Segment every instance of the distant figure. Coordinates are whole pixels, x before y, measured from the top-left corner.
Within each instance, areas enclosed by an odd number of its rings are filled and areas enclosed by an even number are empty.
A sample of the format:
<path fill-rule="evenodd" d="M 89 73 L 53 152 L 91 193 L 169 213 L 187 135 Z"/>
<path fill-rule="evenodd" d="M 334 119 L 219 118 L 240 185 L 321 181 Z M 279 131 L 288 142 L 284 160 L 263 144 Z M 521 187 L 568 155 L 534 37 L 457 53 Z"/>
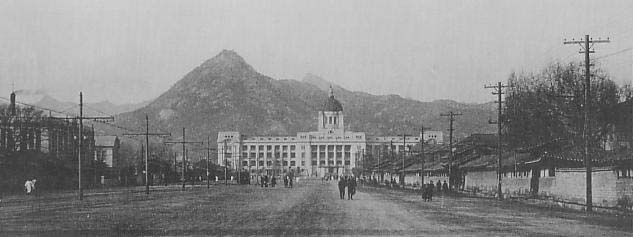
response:
<path fill-rule="evenodd" d="M 347 181 L 346 183 L 345 179 L 341 178 L 340 180 L 339 178 L 338 186 L 340 195 L 340 199 L 344 199 L 345 197 L 345 188 L 347 185 Z"/>
<path fill-rule="evenodd" d="M 422 196 L 424 201 L 432 201 L 432 197 L 434 188 L 434 185 L 432 181 L 429 181 L 429 184 L 423 185 L 422 190 Z"/>
<path fill-rule="evenodd" d="M 436 184 L 436 188 L 438 193 L 440 192 L 442 188 L 441 187 L 442 184 L 440 180 L 438 180 Z"/>
<path fill-rule="evenodd" d="M 271 187 L 275 187 L 276 183 L 276 177 L 274 176 L 272 177 L 270 183 L 271 181 Z"/>
<path fill-rule="evenodd" d="M 355 193 L 356 188 L 357 184 L 357 183 L 354 177 L 349 177 L 349 180 L 347 181 L 348 193 L 348 200 L 353 200 L 353 196 Z"/>
<path fill-rule="evenodd" d="M 218 176 L 215 176 L 215 182 L 218 182 L 219 180 Z"/>
<path fill-rule="evenodd" d="M 33 190 L 33 184 L 31 180 L 27 180 L 24 185 L 25 187 L 26 195 L 30 195 Z"/>
<path fill-rule="evenodd" d="M 288 176 L 285 176 L 284 179 L 284 187 L 286 187 L 287 189 L 288 185 L 288 181 L 289 183 Z"/>
<path fill-rule="evenodd" d="M 293 186 L 293 178 L 289 178 L 289 188 L 292 188 Z"/>
<path fill-rule="evenodd" d="M 263 189 L 265 182 L 265 178 L 266 177 L 262 176 L 260 178 L 260 187 L 262 187 Z"/>
<path fill-rule="evenodd" d="M 268 187 L 269 179 L 269 178 L 266 174 L 264 177 L 264 187 Z"/>
<path fill-rule="evenodd" d="M 446 182 L 445 180 L 442 186 L 442 188 L 444 192 L 448 192 L 449 191 L 449 187 L 447 183 Z"/>

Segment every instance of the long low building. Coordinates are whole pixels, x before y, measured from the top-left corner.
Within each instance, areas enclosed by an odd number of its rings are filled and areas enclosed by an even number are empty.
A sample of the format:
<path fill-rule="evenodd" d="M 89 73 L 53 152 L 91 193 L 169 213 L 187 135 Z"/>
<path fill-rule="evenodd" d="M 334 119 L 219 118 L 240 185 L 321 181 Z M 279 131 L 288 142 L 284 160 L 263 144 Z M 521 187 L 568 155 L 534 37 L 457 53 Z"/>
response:
<path fill-rule="evenodd" d="M 228 166 L 232 168 L 250 171 L 255 174 L 277 175 L 290 172 L 296 175 L 312 176 L 317 177 L 332 176 L 353 175 L 352 170 L 361 164 L 366 155 L 378 156 L 385 150 L 396 153 L 404 151 L 409 151 L 411 146 L 420 142 L 421 138 L 438 143 L 443 141 L 443 133 L 438 131 L 429 131 L 419 136 L 404 137 L 392 136 L 368 136 L 363 132 L 358 132 L 346 130 L 342 103 L 335 99 L 332 89 L 330 95 L 318 113 L 317 131 L 300 132 L 295 136 L 246 136 L 237 131 L 229 131 L 219 132 L 217 140 L 218 164 Z"/>

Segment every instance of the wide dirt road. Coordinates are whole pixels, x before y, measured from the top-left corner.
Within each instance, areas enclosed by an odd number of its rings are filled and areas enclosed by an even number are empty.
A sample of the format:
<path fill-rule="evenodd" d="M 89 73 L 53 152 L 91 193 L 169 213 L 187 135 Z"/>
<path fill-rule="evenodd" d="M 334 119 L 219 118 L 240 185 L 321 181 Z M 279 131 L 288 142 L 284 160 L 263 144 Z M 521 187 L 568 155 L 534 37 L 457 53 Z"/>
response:
<path fill-rule="evenodd" d="M 533 207 L 521 204 L 474 198 L 454 197 L 434 197 L 433 202 L 424 202 L 414 193 L 366 187 L 360 187 L 354 200 L 339 200 L 336 182 L 300 181 L 292 189 L 283 187 L 263 188 L 257 186 L 213 185 L 208 191 L 205 186 L 188 187 L 186 191 L 180 191 L 178 186 L 156 187 L 149 196 L 144 194 L 141 188 L 88 192 L 83 202 L 77 201 L 73 193 L 42 194 L 38 197 L 6 197 L 0 209 L 0 235 L 108 235 L 119 234 L 142 235 L 223 235 L 227 234 L 246 235 L 456 235 L 499 236 L 516 235 L 623 236 L 632 235 L 631 220 L 598 214 L 587 215 L 581 212 L 555 210 Z"/>

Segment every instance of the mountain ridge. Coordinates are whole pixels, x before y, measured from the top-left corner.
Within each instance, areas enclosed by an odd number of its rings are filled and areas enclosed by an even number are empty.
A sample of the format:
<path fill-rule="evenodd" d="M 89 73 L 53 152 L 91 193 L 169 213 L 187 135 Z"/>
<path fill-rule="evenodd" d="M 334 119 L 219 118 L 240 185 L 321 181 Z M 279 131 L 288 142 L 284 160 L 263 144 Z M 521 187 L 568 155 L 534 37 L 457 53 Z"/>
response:
<path fill-rule="evenodd" d="M 180 134 L 183 127 L 189 129 L 187 137 L 206 140 L 207 136 L 216 139 L 218 131 L 236 130 L 249 135 L 294 135 L 298 132 L 316 130 L 316 117 L 321 105 L 329 95 L 329 87 L 332 86 L 335 96 L 343 105 L 346 123 L 351 130 L 365 132 L 369 135 L 379 135 L 396 134 L 404 132 L 418 131 L 423 125 L 432 129 L 446 131 L 449 122 L 438 114 L 453 110 L 465 114 L 455 121 L 456 137 L 464 137 L 472 133 L 483 133 L 494 132 L 494 128 L 486 122 L 497 113 L 493 104 L 466 104 L 448 100 L 425 102 L 404 98 L 398 95 L 374 95 L 364 92 L 348 90 L 313 74 L 307 74 L 300 80 L 291 79 L 277 80 L 257 72 L 243 58 L 233 51 L 224 50 L 216 56 L 205 61 L 188 73 L 165 92 L 142 108 L 118 115 L 115 120 L 119 126 L 142 127 L 146 113 L 155 127 L 159 127 L 174 134 Z"/>

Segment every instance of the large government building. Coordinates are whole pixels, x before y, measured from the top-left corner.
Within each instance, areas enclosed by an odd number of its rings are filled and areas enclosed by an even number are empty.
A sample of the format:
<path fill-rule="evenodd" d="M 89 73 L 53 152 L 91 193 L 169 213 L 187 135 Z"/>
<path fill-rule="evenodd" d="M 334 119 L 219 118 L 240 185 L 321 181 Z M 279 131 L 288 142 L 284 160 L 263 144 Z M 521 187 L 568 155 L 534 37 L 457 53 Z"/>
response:
<path fill-rule="evenodd" d="M 260 174 L 275 175 L 290 172 L 296 175 L 322 177 L 332 175 L 351 175 L 352 169 L 358 166 L 367 154 L 377 154 L 392 147 L 390 151 L 397 153 L 408 150 L 410 146 L 420 142 L 420 136 L 409 137 L 395 136 L 369 137 L 363 132 L 346 131 L 343 107 L 335 98 L 332 89 L 330 95 L 318 113 L 318 130 L 309 132 L 301 132 L 294 136 L 246 136 L 237 131 L 226 131 L 218 133 L 218 164 L 227 165 L 233 169 L 240 169 L 248 171 L 255 175 Z M 439 143 L 443 141 L 442 132 L 436 131 L 427 131 L 423 134 L 424 140 Z"/>

